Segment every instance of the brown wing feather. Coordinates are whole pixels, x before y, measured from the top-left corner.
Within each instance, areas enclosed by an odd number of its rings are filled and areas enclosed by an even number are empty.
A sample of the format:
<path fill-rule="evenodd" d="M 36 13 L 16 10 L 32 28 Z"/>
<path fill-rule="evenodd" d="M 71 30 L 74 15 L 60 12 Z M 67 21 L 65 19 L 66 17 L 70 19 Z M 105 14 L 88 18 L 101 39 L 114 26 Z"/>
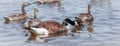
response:
<path fill-rule="evenodd" d="M 47 31 L 48 29 L 50 33 L 56 33 L 60 32 L 67 31 L 67 28 L 64 28 L 64 26 L 61 26 L 63 25 L 59 23 L 54 21 L 44 21 L 46 22 L 41 22 L 39 25 L 39 27 L 42 27 L 47 29 Z"/>
<path fill-rule="evenodd" d="M 91 20 L 92 21 L 93 20 L 93 16 L 91 14 L 87 13 L 81 13 L 79 16 L 80 19 L 84 19 L 82 18 L 87 17 L 86 21 L 87 20 Z"/>
<path fill-rule="evenodd" d="M 12 18 L 12 19 L 17 21 L 20 20 L 26 19 L 28 17 L 24 14 L 15 14 L 11 16 L 8 17 Z"/>

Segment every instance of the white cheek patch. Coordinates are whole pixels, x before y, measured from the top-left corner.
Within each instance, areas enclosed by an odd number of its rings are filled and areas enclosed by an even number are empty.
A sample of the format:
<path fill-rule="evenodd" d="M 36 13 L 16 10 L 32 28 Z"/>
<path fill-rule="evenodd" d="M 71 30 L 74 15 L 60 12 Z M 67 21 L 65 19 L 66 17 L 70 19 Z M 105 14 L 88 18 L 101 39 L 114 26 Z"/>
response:
<path fill-rule="evenodd" d="M 79 25 L 78 24 L 75 20 L 75 25 Z"/>
<path fill-rule="evenodd" d="M 41 34 L 48 35 L 49 33 L 47 29 L 43 28 L 37 28 L 31 27 L 31 29 L 33 29 L 37 34 Z"/>
<path fill-rule="evenodd" d="M 69 25 L 68 25 L 63 27 L 67 28 L 69 31 L 70 27 Z"/>

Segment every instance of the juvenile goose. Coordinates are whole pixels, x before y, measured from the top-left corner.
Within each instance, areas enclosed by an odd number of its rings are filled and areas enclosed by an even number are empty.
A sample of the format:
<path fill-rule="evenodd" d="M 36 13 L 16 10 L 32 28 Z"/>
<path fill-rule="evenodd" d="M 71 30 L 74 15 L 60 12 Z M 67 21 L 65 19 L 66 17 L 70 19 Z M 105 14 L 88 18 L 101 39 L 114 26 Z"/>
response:
<path fill-rule="evenodd" d="M 17 13 L 10 16 L 4 17 L 5 21 L 5 23 L 9 23 L 11 21 L 19 21 L 27 18 L 28 16 L 28 14 L 25 9 L 26 5 L 27 6 L 31 4 L 27 2 L 25 2 L 22 4 L 21 11 L 22 9 L 22 13 Z"/>
<path fill-rule="evenodd" d="M 39 24 L 40 21 L 39 18 L 38 19 L 36 14 L 38 14 L 35 12 L 38 12 L 38 9 L 34 8 L 34 18 L 31 18 L 26 21 L 23 25 L 24 28 L 28 27 L 28 21 L 31 21 L 35 23 L 35 24 Z"/>
<path fill-rule="evenodd" d="M 77 21 L 81 29 L 83 26 L 88 26 L 87 29 L 88 32 L 92 32 L 93 30 L 93 28 L 91 28 L 93 21 L 93 17 L 90 10 L 91 6 L 89 3 L 88 8 L 88 13 L 82 13 L 77 17 L 75 17 L 75 21 Z"/>
<path fill-rule="evenodd" d="M 57 5 L 59 9 L 62 8 L 63 10 L 63 6 L 61 4 L 61 0 L 39 0 L 33 3 L 34 4 L 40 4 L 38 5 L 45 4 L 50 4 L 57 3 Z"/>

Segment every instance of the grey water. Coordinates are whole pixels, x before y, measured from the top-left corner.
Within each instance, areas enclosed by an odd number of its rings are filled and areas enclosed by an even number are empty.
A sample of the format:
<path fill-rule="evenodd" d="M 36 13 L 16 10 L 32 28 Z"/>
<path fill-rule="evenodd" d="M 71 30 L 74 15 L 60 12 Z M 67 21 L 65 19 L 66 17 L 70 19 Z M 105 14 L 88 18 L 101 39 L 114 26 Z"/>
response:
<path fill-rule="evenodd" d="M 25 35 L 25 32 L 22 31 L 26 31 L 21 27 L 22 23 L 15 22 L 8 24 L 4 24 L 4 20 L 5 21 L 3 17 L 6 16 L 13 15 L 11 14 L 17 13 L 21 13 L 21 6 L 23 2 L 29 2 L 31 3 L 37 1 L 35 0 L 0 0 L 0 46 L 119 46 L 120 44 L 120 23 L 119 25 L 120 21 L 119 22 L 120 18 L 120 0 L 96 0 L 96 2 L 91 2 L 91 0 L 62 0 L 62 4 L 64 7 L 64 11 L 57 10 L 57 9 L 56 5 L 50 5 L 52 6 L 46 5 L 38 5 L 34 4 L 29 6 L 25 8 L 28 12 L 30 16 L 28 17 L 32 18 L 33 16 L 33 9 L 35 8 L 39 9 L 39 13 L 38 11 L 37 16 L 38 16 L 40 20 L 44 21 L 45 20 L 53 20 L 61 23 L 62 22 L 64 18 L 70 18 L 74 20 L 75 15 L 76 16 L 78 16 L 79 13 L 86 13 L 87 11 L 87 5 L 90 4 L 92 5 L 91 11 L 93 16 L 94 16 L 94 20 L 93 25 L 94 31 L 91 38 L 90 39 L 87 33 L 88 32 L 83 32 L 78 36 L 73 37 L 69 36 L 65 36 L 55 37 L 55 40 L 52 40 L 47 43 L 39 42 L 34 42 L 28 43 L 24 42 L 28 39 L 29 35 L 28 37 L 23 36 Z"/>

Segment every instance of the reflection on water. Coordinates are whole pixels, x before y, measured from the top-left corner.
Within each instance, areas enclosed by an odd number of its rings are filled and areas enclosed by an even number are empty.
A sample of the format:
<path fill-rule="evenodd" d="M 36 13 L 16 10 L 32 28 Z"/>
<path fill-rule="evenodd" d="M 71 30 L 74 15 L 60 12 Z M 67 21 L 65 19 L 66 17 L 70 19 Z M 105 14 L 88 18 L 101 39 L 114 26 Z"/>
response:
<path fill-rule="evenodd" d="M 28 41 L 29 42 L 33 40 L 36 40 L 42 42 L 47 42 L 51 40 L 50 38 L 51 38 L 62 36 L 67 36 L 68 34 L 68 32 L 62 32 L 53 34 L 45 35 L 37 35 L 31 32 L 29 33 L 32 35 L 29 36 Z M 34 30 L 30 30 L 28 31 L 32 31 Z M 52 40 L 53 40 L 54 39 L 52 39 Z"/>
<path fill-rule="evenodd" d="M 0 0 L 0 15 L 1 13 L 0 20 L 0 46 L 119 46 L 120 44 L 120 31 L 119 27 L 120 29 L 120 23 L 119 25 L 120 21 L 119 22 L 120 18 L 120 3 L 119 5 L 120 0 L 96 0 L 96 2 L 92 2 L 89 0 L 79 0 L 81 1 L 75 0 L 74 1 L 68 0 L 62 0 L 62 3 L 64 7 L 64 12 L 62 12 L 56 9 L 57 8 L 56 6 L 50 7 L 46 5 L 39 5 L 41 6 L 36 5 L 32 5 L 28 7 L 26 7 L 26 10 L 29 12 L 30 16 L 28 17 L 33 18 L 33 7 L 38 8 L 39 12 L 38 11 L 38 16 L 40 19 L 41 20 L 53 20 L 61 23 L 62 22 L 64 18 L 70 18 L 74 20 L 74 17 L 77 16 L 77 13 L 85 13 L 87 12 L 87 8 L 86 8 L 89 3 L 93 4 L 92 5 L 92 9 L 91 10 L 95 20 L 94 19 L 93 25 L 94 31 L 92 35 L 93 36 L 92 38 L 88 38 L 88 33 L 87 35 L 86 31 L 81 32 L 79 36 L 71 37 L 62 35 L 58 36 L 59 35 L 53 36 L 55 35 L 51 35 L 47 38 L 43 38 L 46 39 L 48 39 L 49 42 L 47 43 L 36 42 L 28 43 L 24 42 L 29 39 L 29 36 L 27 37 L 24 36 L 24 32 L 21 31 L 27 31 L 23 29 L 21 29 L 21 27 L 22 23 L 17 22 L 19 23 L 14 22 L 16 23 L 13 22 L 9 24 L 4 24 L 4 20 L 3 18 L 4 16 L 8 16 L 12 14 L 13 13 L 19 13 L 21 12 L 20 8 L 21 10 L 21 4 L 26 1 L 31 3 L 35 1 L 31 0 L 5 0 L 7 1 Z M 49 40 L 50 37 L 50 42 Z M 57 36 L 59 37 L 56 37 Z"/>

